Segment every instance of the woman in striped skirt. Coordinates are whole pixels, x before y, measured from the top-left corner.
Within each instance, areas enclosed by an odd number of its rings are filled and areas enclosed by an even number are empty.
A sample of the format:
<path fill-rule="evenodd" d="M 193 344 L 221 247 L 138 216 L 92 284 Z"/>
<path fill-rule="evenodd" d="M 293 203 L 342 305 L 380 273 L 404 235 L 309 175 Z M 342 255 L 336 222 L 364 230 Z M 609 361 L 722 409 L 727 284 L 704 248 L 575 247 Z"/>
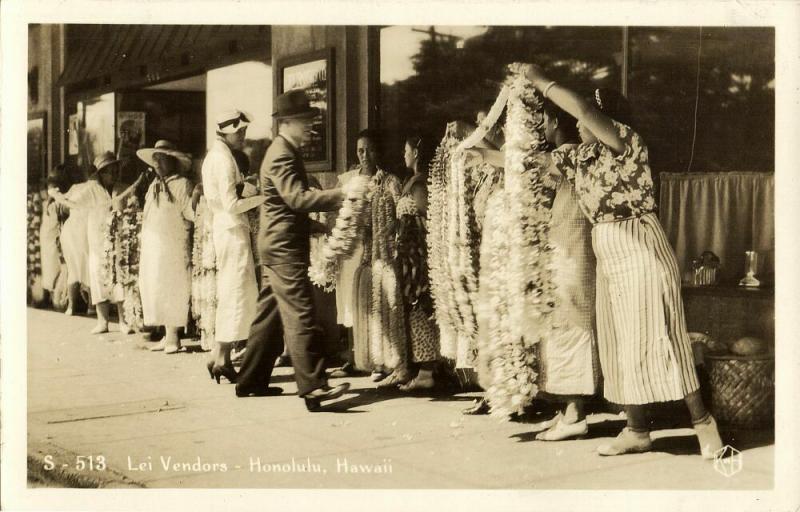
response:
<path fill-rule="evenodd" d="M 615 91 L 596 90 L 595 105 L 547 78 L 538 66 L 528 66 L 527 76 L 542 94 L 577 119 L 582 145 L 553 154 L 556 164 L 575 188 L 581 208 L 592 224 L 592 242 L 597 262 L 597 326 L 600 357 L 604 378 L 604 395 L 610 402 L 624 404 L 628 425 L 613 441 L 598 448 L 600 455 L 614 455 L 651 450 L 651 443 L 645 409 L 646 404 L 684 399 L 687 404 L 704 458 L 711 458 L 722 445 L 715 421 L 702 402 L 685 321 L 676 259 L 655 213 L 655 201 L 647 148 L 639 136 L 627 124 L 628 110 L 626 100 Z"/>

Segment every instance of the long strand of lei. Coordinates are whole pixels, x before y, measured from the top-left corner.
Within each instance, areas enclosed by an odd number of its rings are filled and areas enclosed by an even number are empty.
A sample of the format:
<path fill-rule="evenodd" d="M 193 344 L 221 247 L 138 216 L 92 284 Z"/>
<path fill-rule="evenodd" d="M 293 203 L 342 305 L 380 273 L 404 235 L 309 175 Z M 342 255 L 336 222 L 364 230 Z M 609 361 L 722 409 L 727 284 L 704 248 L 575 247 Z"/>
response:
<path fill-rule="evenodd" d="M 555 299 L 550 262 L 552 250 L 548 242 L 550 212 L 548 205 L 550 197 L 546 184 L 547 166 L 544 147 L 542 100 L 531 84 L 519 70 L 518 65 L 511 64 L 509 82 L 510 91 L 507 109 L 504 189 L 502 194 L 503 208 L 492 197 L 487 213 L 487 221 L 491 215 L 490 225 L 496 222 L 490 236 L 503 236 L 504 240 L 490 240 L 483 248 L 492 252 L 487 259 L 492 263 L 481 276 L 481 284 L 490 286 L 486 295 L 488 303 L 480 307 L 482 313 L 489 316 L 489 337 L 481 357 L 486 358 L 489 375 L 481 380 L 488 383 L 486 396 L 494 416 L 506 419 L 513 413 L 522 413 L 537 392 L 536 346 L 549 330 Z M 502 269 L 497 262 L 503 252 Z"/>
<path fill-rule="evenodd" d="M 201 345 L 204 350 L 212 350 L 215 332 L 215 320 L 217 300 L 216 287 L 216 257 L 213 244 L 213 233 L 211 227 L 211 215 L 204 196 L 198 204 L 194 228 L 194 234 L 192 258 L 192 311 L 201 333 Z"/>
<path fill-rule="evenodd" d="M 351 256 L 357 245 L 358 234 L 365 224 L 369 201 L 368 195 L 369 191 L 370 178 L 366 176 L 354 176 L 342 188 L 345 198 L 336 218 L 335 224 L 330 234 L 324 239 L 319 250 L 312 251 L 309 272 L 309 277 L 313 283 L 327 291 L 332 291 L 335 287 L 336 277 L 341 259 Z"/>

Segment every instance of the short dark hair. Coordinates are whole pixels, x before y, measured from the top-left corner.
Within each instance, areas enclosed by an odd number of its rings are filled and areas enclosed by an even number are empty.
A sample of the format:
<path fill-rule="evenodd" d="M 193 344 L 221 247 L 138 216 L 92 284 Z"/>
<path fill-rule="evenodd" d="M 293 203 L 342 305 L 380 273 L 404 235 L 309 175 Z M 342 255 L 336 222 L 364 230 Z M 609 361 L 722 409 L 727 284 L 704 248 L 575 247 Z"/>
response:
<path fill-rule="evenodd" d="M 543 105 L 544 112 L 551 118 L 557 119 L 559 129 L 561 129 L 564 136 L 567 141 L 579 141 L 580 139 L 577 127 L 577 120 L 568 113 L 559 107 L 549 99 L 545 99 Z"/>
<path fill-rule="evenodd" d="M 359 132 L 356 140 L 367 139 L 372 142 L 378 154 L 381 155 L 382 153 L 382 139 L 380 134 L 377 130 L 371 129 L 364 129 Z"/>

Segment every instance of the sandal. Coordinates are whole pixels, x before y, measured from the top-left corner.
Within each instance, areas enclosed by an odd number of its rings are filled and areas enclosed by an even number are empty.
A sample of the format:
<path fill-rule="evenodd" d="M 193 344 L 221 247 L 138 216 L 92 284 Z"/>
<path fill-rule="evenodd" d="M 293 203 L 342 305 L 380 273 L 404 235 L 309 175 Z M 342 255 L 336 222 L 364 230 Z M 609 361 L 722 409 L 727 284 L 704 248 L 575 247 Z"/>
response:
<path fill-rule="evenodd" d="M 600 446 L 596 449 L 600 455 L 607 456 L 612 456 L 630 453 L 640 453 L 652 450 L 652 443 L 650 437 L 649 432 L 635 432 L 626 426 L 615 439 L 609 443 Z"/>

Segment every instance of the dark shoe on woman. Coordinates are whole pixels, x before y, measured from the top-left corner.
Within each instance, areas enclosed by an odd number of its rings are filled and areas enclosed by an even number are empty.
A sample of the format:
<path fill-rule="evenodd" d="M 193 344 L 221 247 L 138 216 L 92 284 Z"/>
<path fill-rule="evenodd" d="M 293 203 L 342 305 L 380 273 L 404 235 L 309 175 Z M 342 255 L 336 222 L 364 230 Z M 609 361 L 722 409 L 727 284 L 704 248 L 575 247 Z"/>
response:
<path fill-rule="evenodd" d="M 283 389 L 279 387 L 262 387 L 251 389 L 242 388 L 237 384 L 235 388 L 235 393 L 237 397 L 256 397 L 277 396 L 283 394 Z"/>
<path fill-rule="evenodd" d="M 234 368 L 227 366 L 221 366 L 214 364 L 211 371 L 212 374 L 218 385 L 220 382 L 220 377 L 224 376 L 231 383 L 236 383 L 237 378 L 237 374 Z"/>
<path fill-rule="evenodd" d="M 481 398 L 476 400 L 472 406 L 466 409 L 462 410 L 462 414 L 467 415 L 484 415 L 489 414 L 490 410 L 488 403 L 484 398 Z"/>
<path fill-rule="evenodd" d="M 326 386 L 314 390 L 304 395 L 303 396 L 308 411 L 313 412 L 320 410 L 323 401 L 335 399 L 340 397 L 349 389 L 350 385 L 349 383 L 343 383 L 333 387 Z"/>

